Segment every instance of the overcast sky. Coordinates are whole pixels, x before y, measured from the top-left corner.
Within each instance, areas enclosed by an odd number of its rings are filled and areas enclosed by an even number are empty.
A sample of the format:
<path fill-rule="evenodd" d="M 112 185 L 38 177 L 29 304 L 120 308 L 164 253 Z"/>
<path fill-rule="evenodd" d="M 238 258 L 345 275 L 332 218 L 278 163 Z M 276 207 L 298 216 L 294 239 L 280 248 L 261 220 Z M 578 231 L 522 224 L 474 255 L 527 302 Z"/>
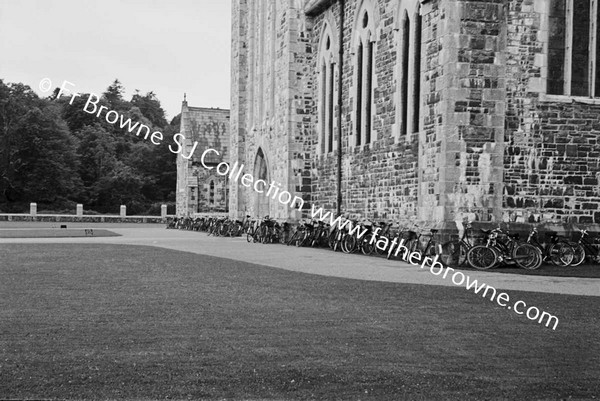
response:
<path fill-rule="evenodd" d="M 125 87 L 127 101 L 137 88 L 143 94 L 151 90 L 158 96 L 169 120 L 180 112 L 184 91 L 190 106 L 230 108 L 230 0 L 0 0 L 0 78 L 6 82 L 21 82 L 28 85 L 43 97 L 48 94 L 40 91 L 39 84 L 43 78 L 50 78 L 55 88 L 65 79 L 75 84 L 75 91 L 102 93 L 117 77 Z"/>

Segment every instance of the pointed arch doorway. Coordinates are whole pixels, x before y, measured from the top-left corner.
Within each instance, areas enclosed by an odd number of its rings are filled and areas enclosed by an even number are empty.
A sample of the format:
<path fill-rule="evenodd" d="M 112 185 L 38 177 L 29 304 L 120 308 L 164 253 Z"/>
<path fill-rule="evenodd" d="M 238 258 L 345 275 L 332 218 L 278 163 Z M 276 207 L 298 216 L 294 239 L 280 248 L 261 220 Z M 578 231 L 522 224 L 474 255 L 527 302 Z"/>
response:
<path fill-rule="evenodd" d="M 270 200 L 267 194 L 268 190 L 269 176 L 268 164 L 265 156 L 263 150 L 259 148 L 256 155 L 254 166 L 253 176 L 255 180 L 260 180 L 264 181 L 264 185 L 262 182 L 257 183 L 256 188 L 262 192 L 253 191 L 254 193 L 254 208 L 255 214 L 259 219 L 270 214 Z"/>

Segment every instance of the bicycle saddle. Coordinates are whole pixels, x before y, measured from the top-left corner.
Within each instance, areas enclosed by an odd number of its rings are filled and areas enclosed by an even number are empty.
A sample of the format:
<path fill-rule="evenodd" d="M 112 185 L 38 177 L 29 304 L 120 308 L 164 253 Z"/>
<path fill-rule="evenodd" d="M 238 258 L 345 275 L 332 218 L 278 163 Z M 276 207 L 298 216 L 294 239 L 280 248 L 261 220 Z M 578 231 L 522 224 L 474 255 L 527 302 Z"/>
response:
<path fill-rule="evenodd" d="M 507 234 L 508 237 L 515 239 L 519 239 L 519 234 L 517 233 L 515 234 Z"/>
<path fill-rule="evenodd" d="M 490 230 L 485 229 L 481 229 L 481 232 L 485 234 L 489 234 L 494 230 L 490 229 Z"/>
<path fill-rule="evenodd" d="M 430 229 L 430 231 L 433 235 L 434 234 L 438 232 L 440 231 L 437 229 Z"/>
<path fill-rule="evenodd" d="M 548 237 L 553 237 L 558 235 L 559 234 L 555 231 L 549 231 L 544 234 Z"/>

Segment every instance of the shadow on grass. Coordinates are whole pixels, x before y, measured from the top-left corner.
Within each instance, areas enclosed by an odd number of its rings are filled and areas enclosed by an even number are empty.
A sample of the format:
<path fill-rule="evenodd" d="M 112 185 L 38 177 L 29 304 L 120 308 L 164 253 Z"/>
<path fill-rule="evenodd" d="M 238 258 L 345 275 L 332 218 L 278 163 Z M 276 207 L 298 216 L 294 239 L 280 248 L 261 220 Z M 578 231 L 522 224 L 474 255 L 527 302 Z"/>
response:
<path fill-rule="evenodd" d="M 375 399 L 491 399 L 590 398 L 600 392 L 600 348 L 598 340 L 600 298 L 511 291 L 511 299 L 523 301 L 560 317 L 556 332 L 460 288 L 362 281 L 310 275 L 222 259 L 149 247 L 109 245 L 0 245 L 0 398 L 123 399 L 196 398 Z"/>

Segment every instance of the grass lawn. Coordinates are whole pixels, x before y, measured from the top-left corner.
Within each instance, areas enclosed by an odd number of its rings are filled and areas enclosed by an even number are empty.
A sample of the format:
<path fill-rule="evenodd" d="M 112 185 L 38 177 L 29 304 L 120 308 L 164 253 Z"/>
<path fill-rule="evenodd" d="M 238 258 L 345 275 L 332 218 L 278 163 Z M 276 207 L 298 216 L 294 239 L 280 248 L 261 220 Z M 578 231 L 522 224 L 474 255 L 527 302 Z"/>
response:
<path fill-rule="evenodd" d="M 108 245 L 0 244 L 0 398 L 121 399 L 266 399 L 366 399 L 387 400 L 410 399 L 589 399 L 600 396 L 600 312 L 600 298 L 511 291 L 511 299 L 520 299 L 560 317 L 556 332 L 459 288 L 372 282 L 309 275 L 217 258 L 148 247 Z"/>
<path fill-rule="evenodd" d="M 90 232 L 85 229 L 69 229 L 51 228 L 49 229 L 38 228 L 34 229 L 0 229 L 0 238 L 64 238 L 87 237 L 105 237 L 118 236 L 120 235 L 111 231 L 103 229 L 92 229 Z"/>

